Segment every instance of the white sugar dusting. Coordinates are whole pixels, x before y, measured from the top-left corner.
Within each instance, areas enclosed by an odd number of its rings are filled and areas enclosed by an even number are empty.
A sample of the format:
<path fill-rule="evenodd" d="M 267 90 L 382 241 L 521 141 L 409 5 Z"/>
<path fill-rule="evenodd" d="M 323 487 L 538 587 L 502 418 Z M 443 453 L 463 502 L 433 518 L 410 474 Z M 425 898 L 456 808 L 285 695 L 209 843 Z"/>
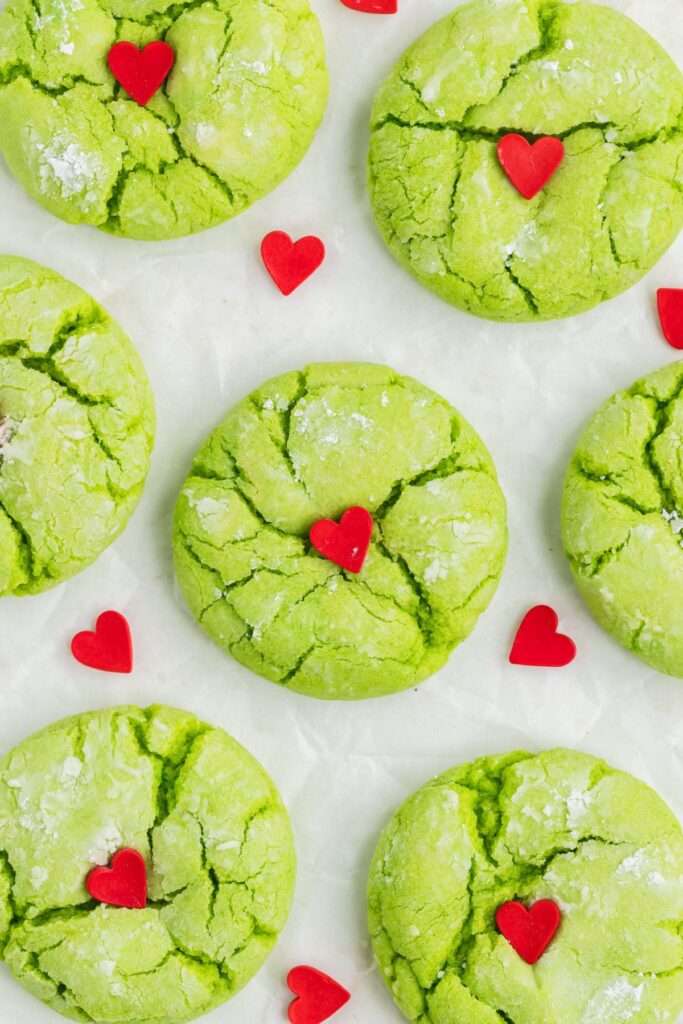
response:
<path fill-rule="evenodd" d="M 35 146 L 39 157 L 39 174 L 42 186 L 46 191 L 51 184 L 57 186 L 63 198 L 68 199 L 82 194 L 85 206 L 94 201 L 103 169 L 100 161 L 95 154 L 85 151 L 74 141 L 58 134 L 48 145 L 39 143 Z"/>
<path fill-rule="evenodd" d="M 588 1005 L 583 1020 L 583 1024 L 623 1024 L 633 1018 L 639 1010 L 642 1002 L 644 991 L 644 984 L 633 987 L 626 978 L 620 978 L 611 982 L 595 994 Z"/>

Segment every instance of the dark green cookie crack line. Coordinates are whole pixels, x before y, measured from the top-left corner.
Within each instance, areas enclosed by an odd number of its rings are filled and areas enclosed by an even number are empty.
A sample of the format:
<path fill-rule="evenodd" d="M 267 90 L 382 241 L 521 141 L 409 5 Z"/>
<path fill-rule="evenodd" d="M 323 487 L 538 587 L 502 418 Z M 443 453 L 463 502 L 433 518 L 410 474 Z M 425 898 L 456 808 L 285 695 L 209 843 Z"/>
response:
<path fill-rule="evenodd" d="M 13 257 L 0 257 L 0 595 L 36 593 L 56 584 L 87 567 L 123 530 L 140 496 L 149 465 L 155 422 L 153 399 L 145 371 L 128 337 L 103 309 L 75 285 L 35 263 Z"/>
<path fill-rule="evenodd" d="M 582 1 L 570 4 L 555 0 L 474 0 L 435 25 L 406 52 L 382 86 L 373 106 L 369 166 L 370 189 L 377 222 L 394 256 L 426 286 L 451 303 L 478 316 L 505 321 L 545 320 L 579 313 L 633 285 L 660 257 L 683 227 L 683 76 L 660 46 L 631 20 L 608 8 Z M 533 139 L 549 134 L 564 139 L 566 156 L 556 175 L 532 202 L 522 199 L 503 174 L 496 152 L 497 141 L 511 131 Z"/>
<path fill-rule="evenodd" d="M 212 639 L 244 664 L 278 684 L 318 697 L 349 699 L 376 696 L 404 689 L 434 673 L 472 629 L 493 595 L 502 570 L 507 541 L 505 504 L 488 451 L 464 419 L 433 391 L 380 365 L 318 364 L 270 381 L 239 404 L 201 447 L 176 505 L 174 539 L 177 576 L 192 612 Z M 338 519 L 350 506 L 366 507 L 375 523 L 369 554 L 360 575 L 347 573 L 312 550 L 307 536 L 313 523 L 322 518 Z"/>
<path fill-rule="evenodd" d="M 323 41 L 318 22 L 306 0 L 190 0 L 171 4 L 162 0 L 82 0 L 66 5 L 58 0 L 10 0 L 0 18 L 0 149 L 14 174 L 32 196 L 54 214 L 71 223 L 88 223 L 117 234 L 149 241 L 178 237 L 209 228 L 234 216 L 278 185 L 303 157 L 323 116 L 328 84 Z M 167 81 L 146 107 L 138 106 L 113 79 L 106 62 L 110 47 L 123 39 L 139 47 L 163 39 L 175 50 L 175 64 Z"/>
<path fill-rule="evenodd" d="M 633 387 L 612 397 L 592 418 L 581 437 L 566 476 L 562 515 L 563 542 L 577 583 L 596 620 L 627 648 L 658 670 L 683 679 L 683 469 L 680 458 L 681 433 L 683 429 L 683 362 L 676 362 L 636 383 Z"/>
<path fill-rule="evenodd" d="M 398 1005 L 407 1018 L 417 1024 L 618 1024 L 631 1020 L 644 1024 L 675 1018 L 683 1007 L 683 835 L 676 819 L 660 798 L 641 782 L 585 754 L 556 749 L 536 756 L 524 753 L 482 759 L 445 773 L 410 797 L 388 825 L 375 852 L 369 878 L 369 925 L 377 963 Z M 542 899 L 551 899 L 561 908 L 561 926 L 548 949 L 534 967 L 528 966 L 496 929 L 495 912 L 504 903 L 517 898 L 530 905 Z"/>
<path fill-rule="evenodd" d="M 296 866 L 289 820 L 273 784 L 256 761 L 222 730 L 210 728 L 185 712 L 155 706 L 146 710 L 119 708 L 87 714 L 59 723 L 28 739 L 0 763 L 0 952 L 11 970 L 27 989 L 54 1009 L 71 1019 L 98 1024 L 185 1024 L 230 998 L 254 975 L 269 954 L 285 922 L 292 896 Z M 114 852 L 124 847 L 137 849 L 148 861 L 149 901 L 146 910 L 126 910 L 92 902 L 84 884 L 94 864 L 108 864 Z"/>

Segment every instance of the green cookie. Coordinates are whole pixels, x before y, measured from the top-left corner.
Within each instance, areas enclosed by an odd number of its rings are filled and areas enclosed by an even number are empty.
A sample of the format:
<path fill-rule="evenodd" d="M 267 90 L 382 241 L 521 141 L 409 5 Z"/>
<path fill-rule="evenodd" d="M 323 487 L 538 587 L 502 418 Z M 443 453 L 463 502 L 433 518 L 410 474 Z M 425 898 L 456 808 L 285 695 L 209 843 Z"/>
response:
<path fill-rule="evenodd" d="M 476 315 L 500 321 L 545 320 L 577 314 L 630 287 L 652 266 L 675 239 L 683 223 L 683 77 L 661 47 L 631 20 L 615 11 L 589 2 L 564 3 L 560 0 L 478 0 L 460 7 L 432 28 L 406 52 L 382 86 L 373 106 L 370 160 L 370 185 L 377 222 L 395 258 L 442 299 Z M 533 201 L 526 201 L 505 177 L 497 156 L 497 142 L 511 131 L 532 139 L 546 135 L 563 137 L 567 154 L 555 177 Z"/>
<path fill-rule="evenodd" d="M 202 231 L 234 216 L 278 185 L 303 157 L 320 122 L 326 102 L 328 82 L 320 27 L 306 0 L 178 0 L 41 0 L 10 0 L 0 16 L 0 149 L 14 174 L 33 197 L 55 215 L 71 223 L 88 223 L 119 235 L 146 240 L 168 239 Z M 139 47 L 164 39 L 175 51 L 175 65 L 165 84 L 146 107 L 139 106 L 117 85 L 106 63 L 113 43 L 127 40 Z"/>
<path fill-rule="evenodd" d="M 369 922 L 376 959 L 398 1005 L 409 1020 L 426 1024 L 652 1024 L 675 1021 L 683 1003 L 683 836 L 676 818 L 658 796 L 643 783 L 587 755 L 567 750 L 555 750 L 535 756 L 525 753 L 485 758 L 452 770 L 421 789 L 403 805 L 384 832 L 374 857 L 369 880 Z M 536 966 L 528 966 L 496 928 L 495 915 L 501 904 L 517 900 L 529 906 L 547 898 L 561 909 L 561 926 Z"/>
<path fill-rule="evenodd" d="M 19 981 L 47 1005 L 73 1020 L 101 1024 L 184 1024 L 232 997 L 256 973 L 271 951 L 287 917 L 294 887 L 295 857 L 289 819 L 274 786 L 259 764 L 224 731 L 205 725 L 186 712 L 159 706 L 143 710 L 125 707 L 85 714 L 59 723 L 27 739 L 0 763 L 0 953 Z M 94 865 L 107 864 L 118 849 L 136 849 L 147 861 L 149 901 L 145 910 L 128 910 L 91 901 L 85 883 Z"/>
<path fill-rule="evenodd" d="M 597 621 L 626 647 L 659 671 L 683 678 L 683 468 L 680 451 L 683 428 L 683 360 L 670 365 L 636 383 L 630 390 L 616 394 L 596 413 L 583 432 L 566 476 L 562 516 L 563 541 L 577 584 Z"/>
<path fill-rule="evenodd" d="M 33 262 L 13 257 L 0 257 L 0 595 L 34 593 L 47 589 L 86 568 L 123 530 L 140 496 L 149 465 L 155 422 L 153 399 L 145 371 L 128 337 L 98 304 L 76 286 Z"/>
<path fill-rule="evenodd" d="M 243 664 L 282 686 L 321 698 L 356 699 L 396 692 L 421 681 L 443 665 L 453 648 L 468 636 L 495 591 L 502 570 L 507 542 L 505 505 L 490 456 L 474 431 L 445 400 L 416 382 L 377 364 L 317 364 L 272 380 L 241 402 L 209 437 L 197 455 L 176 506 L 174 544 L 178 579 L 193 613 L 209 635 Z M 311 526 L 322 517 L 337 520 L 352 506 L 364 506 L 374 517 L 374 532 L 367 560 L 358 576 L 341 569 L 311 548 L 308 537 Z"/>

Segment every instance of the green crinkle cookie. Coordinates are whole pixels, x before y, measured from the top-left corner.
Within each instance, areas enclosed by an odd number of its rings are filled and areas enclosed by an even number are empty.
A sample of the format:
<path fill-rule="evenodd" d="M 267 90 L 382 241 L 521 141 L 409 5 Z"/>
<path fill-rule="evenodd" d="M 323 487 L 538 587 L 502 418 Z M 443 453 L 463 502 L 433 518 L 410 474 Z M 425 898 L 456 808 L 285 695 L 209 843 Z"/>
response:
<path fill-rule="evenodd" d="M 663 801 L 642 782 L 587 755 L 567 750 L 555 750 L 535 756 L 525 753 L 485 758 L 446 773 L 414 794 L 397 813 L 382 836 L 372 864 L 369 883 L 369 924 L 377 963 L 402 1013 L 417 1024 L 653 1024 L 676 1020 L 683 1004 L 683 837 L 679 824 Z M 549 948 L 534 967 L 527 965 L 496 929 L 495 912 L 502 903 L 517 899 L 529 905 L 548 898 L 561 907 L 561 925 Z"/>
<path fill-rule="evenodd" d="M 306 0 L 179 0 L 45 0 L 37 7 L 32 0 L 10 0 L 0 16 L 0 148 L 13 172 L 32 196 L 54 214 L 71 223 L 88 223 L 119 235 L 146 240 L 168 239 L 200 231 L 231 218 L 278 185 L 303 157 L 320 122 L 326 102 L 328 82 L 321 29 Z M 124 40 L 140 46 L 163 38 L 175 50 L 175 65 L 165 84 L 146 107 L 139 106 L 116 83 L 106 64 L 113 43 Z"/>
<path fill-rule="evenodd" d="M 240 403 L 212 433 L 198 453 L 176 506 L 174 544 L 178 579 L 192 611 L 207 633 L 242 663 L 278 684 L 320 698 L 356 699 L 395 692 L 419 682 L 443 665 L 453 648 L 468 636 L 496 589 L 503 565 L 507 541 L 505 504 L 489 454 L 475 432 L 445 400 L 423 386 L 378 364 L 316 364 L 271 380 Z M 355 504 L 369 509 L 375 524 L 369 555 L 359 576 L 344 571 L 312 550 L 307 538 L 312 524 L 322 518 L 336 519 Z"/>
<path fill-rule="evenodd" d="M 60 582 L 90 565 L 124 528 L 140 496 L 149 465 L 155 422 L 153 398 L 145 371 L 128 337 L 103 309 L 84 292 L 55 273 L 29 261 L 13 257 L 0 257 L 0 595 L 36 593 Z"/>
<path fill-rule="evenodd" d="M 631 286 L 659 259 L 683 226 L 683 77 L 659 44 L 623 14 L 592 3 L 555 0 L 477 0 L 461 7 L 433 27 L 406 52 L 381 88 L 373 108 L 369 184 L 378 225 L 397 260 L 440 297 L 475 315 L 502 321 L 534 321 L 570 316 L 590 308 Z M 545 189 L 531 203 L 521 197 L 502 172 L 496 153 L 497 142 L 508 133 L 562 136 L 566 147 L 565 161 Z"/>
<path fill-rule="evenodd" d="M 681 437 L 683 433 L 683 360 L 650 375 L 610 399 L 589 422 L 580 439 L 566 476 L 562 515 L 563 541 L 577 584 L 597 621 L 626 647 L 659 671 L 683 678 L 683 465 L 681 461 Z"/>
<path fill-rule="evenodd" d="M 295 856 L 289 819 L 271 780 L 254 758 L 222 730 L 205 725 L 186 712 L 159 706 L 143 710 L 125 707 L 84 714 L 59 723 L 27 739 L 0 763 L 0 952 L 20 983 L 49 1006 L 73 1020 L 98 1024 L 184 1024 L 232 997 L 256 973 L 271 951 L 287 917 L 294 887 Z M 95 904 L 88 896 L 85 880 L 95 864 L 106 864 L 120 848 L 134 848 L 147 860 L 149 903 L 143 911 Z"/>

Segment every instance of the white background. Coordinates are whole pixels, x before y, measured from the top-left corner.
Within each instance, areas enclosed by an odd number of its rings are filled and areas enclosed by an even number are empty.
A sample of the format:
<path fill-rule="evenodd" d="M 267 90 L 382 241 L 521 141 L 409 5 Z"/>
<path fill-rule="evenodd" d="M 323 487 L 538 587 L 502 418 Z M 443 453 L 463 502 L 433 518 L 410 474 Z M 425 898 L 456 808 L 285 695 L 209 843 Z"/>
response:
<path fill-rule="evenodd" d="M 140 506 L 123 536 L 86 573 L 42 596 L 3 600 L 0 607 L 0 752 L 56 718 L 112 704 L 162 702 L 186 708 L 231 732 L 259 758 L 277 782 L 294 821 L 300 868 L 295 904 L 287 929 L 267 966 L 242 994 L 207 1018 L 207 1024 L 275 1024 L 286 1019 L 288 968 L 310 962 L 341 980 L 353 995 L 334 1023 L 398 1024 L 401 1018 L 373 965 L 366 932 L 364 892 L 368 863 L 380 830 L 399 802 L 436 772 L 484 753 L 567 745 L 599 755 L 653 784 L 683 818 L 683 683 L 650 670 L 599 630 L 578 597 L 559 540 L 559 507 L 563 474 L 582 424 L 608 395 L 676 357 L 660 336 L 654 303 L 657 286 L 683 286 L 683 237 L 639 287 L 585 315 L 548 325 L 497 325 L 459 313 L 424 290 L 394 263 L 375 230 L 364 184 L 371 97 L 398 56 L 417 35 L 454 6 L 453 0 L 401 0 L 397 17 L 370 16 L 350 11 L 337 0 L 313 0 L 327 37 L 332 95 L 323 125 L 305 161 L 279 189 L 233 222 L 192 238 L 166 243 L 136 243 L 60 222 L 30 200 L 0 163 L 0 251 L 38 259 L 82 286 L 108 308 L 136 342 L 152 381 L 160 421 L 153 465 Z M 195 625 L 175 588 L 170 547 L 172 506 L 197 446 L 236 401 L 268 377 L 317 360 L 382 361 L 440 391 L 476 426 L 494 456 L 509 505 L 510 550 L 501 586 L 475 632 L 440 673 L 417 690 L 373 701 L 327 704 L 280 690 L 225 656 Z M 536 603 L 552 603 L 580 652 L 574 664 L 562 670 L 515 669 L 506 662 L 509 647 L 522 613 Z M 109 676 L 79 666 L 69 655 L 69 639 L 109 607 L 129 617 L 137 661 L 133 676 Z M 320 271 L 288 299 L 281 297 L 259 263 L 259 240 L 272 229 L 321 235 L 329 257 Z M 682 0 L 610 0 L 660 39 L 683 67 Z M 0 965 L 0 1024 L 55 1024 L 56 1015 L 25 993 Z"/>

